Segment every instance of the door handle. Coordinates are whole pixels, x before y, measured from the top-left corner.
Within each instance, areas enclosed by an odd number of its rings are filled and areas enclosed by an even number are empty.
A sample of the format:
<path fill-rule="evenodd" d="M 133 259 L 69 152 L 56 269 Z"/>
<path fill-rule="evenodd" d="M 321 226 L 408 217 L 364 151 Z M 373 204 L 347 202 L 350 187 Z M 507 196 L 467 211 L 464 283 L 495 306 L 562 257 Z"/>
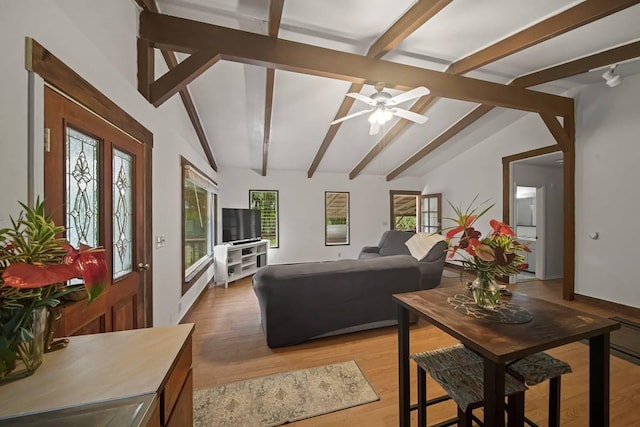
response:
<path fill-rule="evenodd" d="M 139 263 L 137 266 L 139 272 L 143 271 L 144 270 L 148 270 L 150 266 L 146 263 Z"/>

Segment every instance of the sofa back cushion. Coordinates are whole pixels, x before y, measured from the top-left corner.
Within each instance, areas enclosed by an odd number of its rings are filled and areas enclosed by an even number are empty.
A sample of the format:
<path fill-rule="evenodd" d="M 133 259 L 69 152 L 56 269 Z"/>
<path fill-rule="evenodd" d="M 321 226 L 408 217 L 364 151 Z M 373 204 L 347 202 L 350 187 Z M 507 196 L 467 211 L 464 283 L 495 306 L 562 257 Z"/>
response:
<path fill-rule="evenodd" d="M 379 246 L 380 246 L 379 254 L 384 256 L 397 255 L 411 255 L 411 254 L 405 243 L 408 239 L 415 235 L 416 233 L 404 231 L 388 230 L 383 233 Z"/>

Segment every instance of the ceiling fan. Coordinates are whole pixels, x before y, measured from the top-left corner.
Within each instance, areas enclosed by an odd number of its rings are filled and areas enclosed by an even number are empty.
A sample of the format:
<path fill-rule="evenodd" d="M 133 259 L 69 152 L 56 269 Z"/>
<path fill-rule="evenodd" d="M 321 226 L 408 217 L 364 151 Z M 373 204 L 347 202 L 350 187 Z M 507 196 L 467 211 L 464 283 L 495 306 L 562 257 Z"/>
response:
<path fill-rule="evenodd" d="M 429 89 L 422 86 L 418 87 L 393 97 L 388 92 L 384 92 L 384 83 L 380 82 L 375 85 L 376 92 L 370 98 L 359 93 L 349 93 L 345 95 L 363 102 L 371 106 L 371 108 L 354 113 L 333 121 L 329 124 L 333 125 L 365 114 L 370 113 L 368 120 L 371 124 L 369 134 L 374 135 L 378 134 L 380 127 L 391 119 L 394 115 L 420 124 L 425 123 L 428 119 L 426 116 L 407 110 L 395 107 L 396 105 L 406 101 L 426 95 L 430 93 Z"/>

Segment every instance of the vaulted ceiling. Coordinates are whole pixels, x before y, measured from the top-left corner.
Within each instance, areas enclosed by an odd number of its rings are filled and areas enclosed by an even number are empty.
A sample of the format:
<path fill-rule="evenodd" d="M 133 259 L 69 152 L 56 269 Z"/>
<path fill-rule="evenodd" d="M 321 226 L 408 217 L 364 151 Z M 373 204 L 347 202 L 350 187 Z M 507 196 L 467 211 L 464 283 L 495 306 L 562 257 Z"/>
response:
<path fill-rule="evenodd" d="M 354 180 L 361 174 L 385 175 L 390 180 L 399 176 L 423 176 L 428 170 L 430 157 L 448 152 L 455 156 L 454 146 L 463 139 L 478 142 L 531 111 L 537 112 L 552 131 L 554 116 L 564 116 L 563 99 L 538 93 L 571 96 L 585 84 L 606 84 L 601 76 L 610 64 L 619 64 L 614 72 L 623 76 L 640 72 L 640 0 L 533 1 L 521 0 L 321 0 L 136 0 L 147 10 L 190 20 L 156 20 L 158 15 L 141 16 L 141 46 L 164 48 L 163 55 L 175 72 L 164 76 L 152 75 L 153 61 L 139 53 L 140 91 L 157 106 L 173 95 L 182 97 L 211 165 L 249 168 L 266 175 L 273 170 L 301 170 L 311 177 L 320 172 L 344 173 Z M 332 120 L 367 108 L 366 104 L 344 97 L 349 91 L 372 95 L 377 80 L 384 80 L 392 96 L 419 85 L 430 87 L 432 94 L 399 106 L 429 116 L 424 125 L 393 118 L 378 135 L 370 136 L 366 115 L 331 126 Z M 624 90 L 624 83 L 610 90 Z M 263 35 L 256 38 L 243 32 Z"/>

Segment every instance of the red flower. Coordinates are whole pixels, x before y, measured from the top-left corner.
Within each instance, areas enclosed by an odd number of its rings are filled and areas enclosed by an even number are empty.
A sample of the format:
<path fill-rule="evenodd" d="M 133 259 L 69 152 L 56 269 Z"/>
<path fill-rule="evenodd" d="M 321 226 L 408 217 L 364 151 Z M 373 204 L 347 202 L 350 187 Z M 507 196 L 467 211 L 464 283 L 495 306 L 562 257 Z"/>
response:
<path fill-rule="evenodd" d="M 462 215 L 457 222 L 459 225 L 449 230 L 445 236 L 447 241 L 451 240 L 454 237 L 459 233 L 469 228 L 477 218 L 477 215 Z"/>
<path fill-rule="evenodd" d="M 43 264 L 11 263 L 1 275 L 5 285 L 17 288 L 36 288 L 64 282 L 73 278 L 83 278 L 90 303 L 99 296 L 106 286 L 108 279 L 104 249 L 90 248 L 84 244 L 79 251 L 67 244 L 61 244 L 67 252 L 62 264 Z"/>
<path fill-rule="evenodd" d="M 513 231 L 510 226 L 502 222 L 493 219 L 490 220 L 490 225 L 494 231 L 494 233 L 500 235 L 504 235 L 512 237 L 515 237 L 515 233 Z"/>

